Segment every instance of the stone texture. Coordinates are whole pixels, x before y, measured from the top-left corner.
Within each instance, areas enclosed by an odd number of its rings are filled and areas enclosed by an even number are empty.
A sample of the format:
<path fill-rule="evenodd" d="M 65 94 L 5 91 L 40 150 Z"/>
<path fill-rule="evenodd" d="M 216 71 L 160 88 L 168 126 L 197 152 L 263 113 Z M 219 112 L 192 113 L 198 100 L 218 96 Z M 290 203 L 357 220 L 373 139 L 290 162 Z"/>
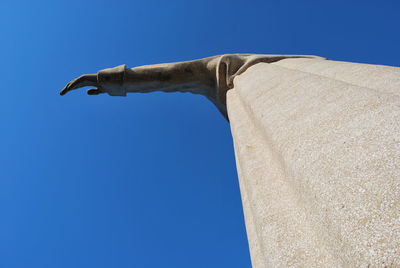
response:
<path fill-rule="evenodd" d="M 400 267 L 400 68 L 383 66 L 339 62 L 315 59 L 286 59 L 273 63 L 260 63 L 252 66 L 234 79 L 234 88 L 227 93 L 227 104 L 234 142 L 239 178 L 253 267 Z"/>

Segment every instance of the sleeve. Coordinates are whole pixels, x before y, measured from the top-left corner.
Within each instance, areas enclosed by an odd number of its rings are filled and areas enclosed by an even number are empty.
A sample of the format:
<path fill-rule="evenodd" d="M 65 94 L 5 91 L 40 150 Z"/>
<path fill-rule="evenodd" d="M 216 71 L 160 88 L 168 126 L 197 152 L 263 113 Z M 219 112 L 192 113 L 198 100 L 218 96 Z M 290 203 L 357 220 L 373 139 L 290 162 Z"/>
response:
<path fill-rule="evenodd" d="M 126 67 L 125 63 L 116 67 L 104 69 L 99 71 L 97 74 L 98 86 L 100 90 L 107 93 L 111 96 L 126 96 L 126 90 L 124 87 L 124 79 Z"/>

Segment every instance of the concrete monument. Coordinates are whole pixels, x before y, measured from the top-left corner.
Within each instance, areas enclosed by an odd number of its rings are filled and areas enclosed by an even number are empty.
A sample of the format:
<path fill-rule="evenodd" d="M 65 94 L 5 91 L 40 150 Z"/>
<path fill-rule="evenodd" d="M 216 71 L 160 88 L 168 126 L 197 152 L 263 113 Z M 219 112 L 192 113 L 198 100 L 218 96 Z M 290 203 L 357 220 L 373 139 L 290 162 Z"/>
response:
<path fill-rule="evenodd" d="M 86 86 L 95 86 L 88 94 L 108 93 L 113 96 L 124 96 L 128 92 L 177 91 L 201 94 L 210 99 L 230 122 L 233 138 L 246 225 L 253 267 L 400 267 L 400 68 L 394 67 L 333 61 L 313 56 L 231 54 L 212 57 L 188 62 L 154 65 L 126 69 L 124 65 L 100 71 L 97 75 L 84 75 L 72 81 L 61 91 L 62 95 L 71 90 Z"/>

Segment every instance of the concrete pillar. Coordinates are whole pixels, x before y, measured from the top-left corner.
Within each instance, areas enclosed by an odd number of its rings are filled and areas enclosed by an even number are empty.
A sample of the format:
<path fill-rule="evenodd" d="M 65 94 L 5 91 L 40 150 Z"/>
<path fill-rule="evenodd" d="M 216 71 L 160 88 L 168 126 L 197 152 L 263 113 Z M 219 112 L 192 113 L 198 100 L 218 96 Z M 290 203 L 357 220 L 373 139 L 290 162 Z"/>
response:
<path fill-rule="evenodd" d="M 286 59 L 272 64 L 260 63 L 255 65 L 234 79 L 234 89 L 228 91 L 227 99 L 228 110 L 234 142 L 238 173 L 253 267 L 400 267 L 400 68 L 312 59 Z"/>

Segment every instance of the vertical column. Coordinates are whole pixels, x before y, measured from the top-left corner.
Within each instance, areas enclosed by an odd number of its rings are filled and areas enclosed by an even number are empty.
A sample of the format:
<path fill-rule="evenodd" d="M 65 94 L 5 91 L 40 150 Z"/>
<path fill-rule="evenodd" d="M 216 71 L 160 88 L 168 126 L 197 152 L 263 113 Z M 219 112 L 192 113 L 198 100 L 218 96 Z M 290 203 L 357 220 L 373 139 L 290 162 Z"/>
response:
<path fill-rule="evenodd" d="M 288 59 L 271 64 L 261 63 L 251 67 L 243 74 L 234 79 L 235 88 L 229 91 L 227 97 L 228 110 L 235 147 L 237 165 L 253 267 L 379 267 L 400 265 L 400 99 L 399 95 L 400 75 L 399 68 L 308 59 Z"/>

